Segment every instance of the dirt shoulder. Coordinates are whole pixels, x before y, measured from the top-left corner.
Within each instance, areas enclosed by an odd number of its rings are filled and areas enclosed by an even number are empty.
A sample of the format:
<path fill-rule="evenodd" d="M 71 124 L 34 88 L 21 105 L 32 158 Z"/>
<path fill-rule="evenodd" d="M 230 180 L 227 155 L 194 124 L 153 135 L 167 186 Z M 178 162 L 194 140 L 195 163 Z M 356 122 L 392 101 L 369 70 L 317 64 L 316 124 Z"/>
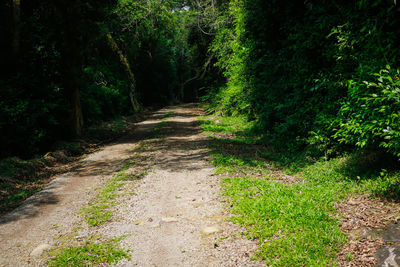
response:
<path fill-rule="evenodd" d="M 145 120 L 151 114 L 149 110 L 142 113 L 127 117 L 122 117 L 116 120 L 94 124 L 84 129 L 83 135 L 80 139 L 67 141 L 59 141 L 55 143 L 50 151 L 43 155 L 26 160 L 16 157 L 11 157 L 0 160 L 0 216 L 12 210 L 17 207 L 26 199 L 46 186 L 57 175 L 72 171 L 79 165 L 79 161 L 88 155 L 101 149 L 105 146 L 132 132 L 138 122 Z"/>

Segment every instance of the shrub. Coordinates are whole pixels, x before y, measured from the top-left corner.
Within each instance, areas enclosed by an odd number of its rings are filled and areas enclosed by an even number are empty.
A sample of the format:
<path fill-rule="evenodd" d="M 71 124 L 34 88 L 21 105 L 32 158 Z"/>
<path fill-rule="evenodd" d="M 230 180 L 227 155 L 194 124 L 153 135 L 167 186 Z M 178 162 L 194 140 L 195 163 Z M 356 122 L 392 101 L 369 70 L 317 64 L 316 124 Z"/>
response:
<path fill-rule="evenodd" d="M 382 148 L 396 156 L 400 156 L 400 89 L 399 70 L 393 70 L 387 65 L 386 68 L 375 74 L 367 81 L 349 81 L 348 86 L 348 95 L 339 112 L 338 121 L 338 128 L 333 136 L 343 143 L 356 145 L 361 148 Z"/>

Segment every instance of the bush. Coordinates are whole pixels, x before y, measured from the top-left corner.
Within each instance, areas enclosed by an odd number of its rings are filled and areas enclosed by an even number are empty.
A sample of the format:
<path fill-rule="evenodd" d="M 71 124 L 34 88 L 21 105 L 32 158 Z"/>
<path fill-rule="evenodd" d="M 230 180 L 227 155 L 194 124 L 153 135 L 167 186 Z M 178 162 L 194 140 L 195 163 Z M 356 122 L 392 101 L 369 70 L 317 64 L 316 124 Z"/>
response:
<path fill-rule="evenodd" d="M 396 156 L 400 157 L 400 89 L 399 70 L 391 70 L 390 66 L 386 66 L 386 68 L 375 74 L 368 80 L 362 81 L 349 81 L 348 86 L 348 97 L 340 109 L 337 124 L 338 128 L 334 136 L 342 143 L 351 144 L 361 148 L 382 148 Z"/>

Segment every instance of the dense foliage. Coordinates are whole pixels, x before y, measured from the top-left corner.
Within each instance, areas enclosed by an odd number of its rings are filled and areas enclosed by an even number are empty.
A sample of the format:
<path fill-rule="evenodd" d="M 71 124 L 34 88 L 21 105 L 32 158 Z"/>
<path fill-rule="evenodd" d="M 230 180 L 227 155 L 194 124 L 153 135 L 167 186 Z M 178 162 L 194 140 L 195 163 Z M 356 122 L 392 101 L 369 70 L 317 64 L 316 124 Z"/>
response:
<path fill-rule="evenodd" d="M 399 67 L 400 51 L 396 48 L 399 44 L 399 9 L 393 1 L 380 0 L 370 1 L 363 0 L 353 1 L 293 1 L 289 2 L 252 0 L 243 1 L 233 0 L 224 8 L 225 22 L 224 27 L 220 28 L 211 48 L 218 57 L 218 65 L 223 71 L 228 81 L 226 86 L 211 90 L 210 95 L 213 109 L 222 111 L 226 114 L 245 114 L 251 119 L 256 119 L 260 128 L 272 143 L 279 145 L 308 144 L 315 145 L 328 156 L 339 149 L 338 144 L 346 144 L 371 149 L 383 148 L 395 155 L 399 155 L 398 104 L 399 85 L 397 68 Z"/>
<path fill-rule="evenodd" d="M 4 20 L 0 29 L 2 47 L 1 54 L 3 70 L 0 75 L 1 98 L 0 102 L 1 156 L 16 155 L 27 156 L 46 151 L 55 140 L 81 136 L 83 126 L 101 120 L 105 120 L 138 112 L 144 106 L 158 106 L 181 101 L 191 101 L 195 100 L 205 74 L 213 65 L 209 64 L 204 68 L 207 57 L 207 50 L 212 36 L 205 36 L 197 25 L 204 24 L 204 18 L 199 18 L 198 6 L 184 1 L 134 0 L 92 1 L 25 1 L 13 0 L 0 3 L 0 14 Z"/>
<path fill-rule="evenodd" d="M 1 3 L 0 10 L 3 20 L 1 31 L 2 53 L 4 71 L 0 75 L 1 96 L 0 104 L 2 156 L 17 154 L 29 156 L 42 150 L 57 139 L 81 135 L 82 125 L 138 112 L 143 106 L 168 104 L 183 101 L 196 101 L 200 95 L 213 109 L 228 115 L 244 115 L 257 122 L 257 127 L 271 143 L 284 148 L 303 148 L 308 145 L 316 148 L 327 157 L 345 149 L 357 147 L 364 149 L 382 150 L 398 156 L 400 152 L 398 120 L 399 60 L 399 6 L 391 0 L 321 1 L 310 0 L 292 2 L 252 0 L 164 0 L 121 0 L 88 2 L 84 1 L 13 1 Z"/>
<path fill-rule="evenodd" d="M 248 237 L 259 240 L 260 249 L 255 256 L 274 266 L 318 266 L 335 265 L 346 238 L 335 215 L 338 208 L 335 203 L 345 203 L 347 198 L 362 199 L 367 195 L 400 201 L 400 185 L 400 4 L 393 0 L 296 0 L 290 1 L 264 0 L 80 0 L 9 0 L 0 2 L 0 59 L 2 70 L 0 74 L 0 208 L 7 210 L 15 207 L 45 184 L 44 175 L 53 175 L 52 171 L 36 171 L 66 160 L 63 150 L 49 153 L 59 142 L 76 154 L 84 152 L 78 144 L 84 144 L 90 128 L 104 130 L 109 137 L 124 127 L 121 121 L 131 121 L 121 116 L 138 114 L 147 107 L 202 100 L 212 115 L 203 117 L 201 128 L 214 137 L 210 143 L 211 162 L 216 166 L 216 173 L 223 175 L 222 191 L 228 198 L 234 222 L 246 227 Z M 85 245 L 59 250 L 49 264 L 54 266 L 73 265 L 100 264 L 96 255 L 100 255 L 103 262 L 112 264 L 123 258 L 129 258 L 126 251 L 118 247 L 118 239 L 102 244 L 88 239 Z M 90 226 L 100 225 L 110 220 L 114 193 L 126 179 L 138 178 L 146 173 L 135 174 L 120 173 L 110 180 L 82 213 Z M 391 208 L 386 202 L 376 210 L 383 214 Z M 349 264 L 358 265 L 351 253 L 344 256 Z M 152 134 L 157 135 L 168 116 L 169 112 Z M 358 216 L 363 221 L 375 213 L 368 213 Z M 373 251 L 360 246 L 355 249 L 364 253 Z M 388 215 L 384 223 L 394 220 L 395 215 Z M 352 234 L 348 238 L 360 239 Z"/>

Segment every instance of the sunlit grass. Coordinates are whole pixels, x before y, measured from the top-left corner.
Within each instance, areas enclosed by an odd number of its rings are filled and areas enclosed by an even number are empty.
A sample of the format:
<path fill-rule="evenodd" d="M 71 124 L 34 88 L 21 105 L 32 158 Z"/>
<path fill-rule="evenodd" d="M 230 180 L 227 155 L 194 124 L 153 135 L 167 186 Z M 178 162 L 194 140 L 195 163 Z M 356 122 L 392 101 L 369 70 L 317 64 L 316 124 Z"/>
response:
<path fill-rule="evenodd" d="M 210 146 L 212 153 L 211 161 L 216 167 L 216 173 L 223 176 L 223 194 L 229 197 L 232 214 L 231 220 L 243 226 L 247 229 L 246 235 L 250 238 L 257 239 L 260 245 L 260 250 L 253 256 L 265 260 L 267 265 L 280 266 L 326 266 L 335 264 L 335 257 L 346 240 L 346 236 L 340 229 L 334 204 L 345 198 L 355 194 L 367 194 L 378 197 L 392 197 L 399 193 L 399 175 L 397 171 L 389 173 L 384 171 L 365 170 L 364 166 L 357 164 L 355 157 L 349 156 L 333 159 L 328 161 L 306 158 L 307 152 L 300 152 L 294 155 L 278 153 L 260 144 L 260 148 L 250 139 L 257 140 L 251 130 L 253 126 L 242 118 L 209 116 L 200 118 L 202 123 L 202 129 L 215 138 Z M 277 167 L 280 172 L 295 175 L 299 182 L 285 183 L 277 180 L 272 174 L 277 172 Z M 225 139 L 223 133 L 234 134 Z"/>
<path fill-rule="evenodd" d="M 86 240 L 84 244 L 79 246 L 72 246 L 64 248 L 60 250 L 55 251 L 51 253 L 53 257 L 47 263 L 50 267 L 85 266 L 108 266 L 116 263 L 124 258 L 130 259 L 129 252 L 128 250 L 119 247 L 119 241 L 125 237 L 119 238 L 101 242 L 99 241 Z"/>
<path fill-rule="evenodd" d="M 119 172 L 119 173 L 107 182 L 107 183 L 102 189 L 95 197 L 90 200 L 88 206 L 82 209 L 82 213 L 85 217 L 87 223 L 91 226 L 96 226 L 101 225 L 105 223 L 111 219 L 113 215 L 110 209 L 117 204 L 114 200 L 118 195 L 116 192 L 118 189 L 125 185 L 125 181 L 129 181 L 138 180 L 142 178 L 148 172 L 143 172 L 139 174 L 134 174 Z"/>

